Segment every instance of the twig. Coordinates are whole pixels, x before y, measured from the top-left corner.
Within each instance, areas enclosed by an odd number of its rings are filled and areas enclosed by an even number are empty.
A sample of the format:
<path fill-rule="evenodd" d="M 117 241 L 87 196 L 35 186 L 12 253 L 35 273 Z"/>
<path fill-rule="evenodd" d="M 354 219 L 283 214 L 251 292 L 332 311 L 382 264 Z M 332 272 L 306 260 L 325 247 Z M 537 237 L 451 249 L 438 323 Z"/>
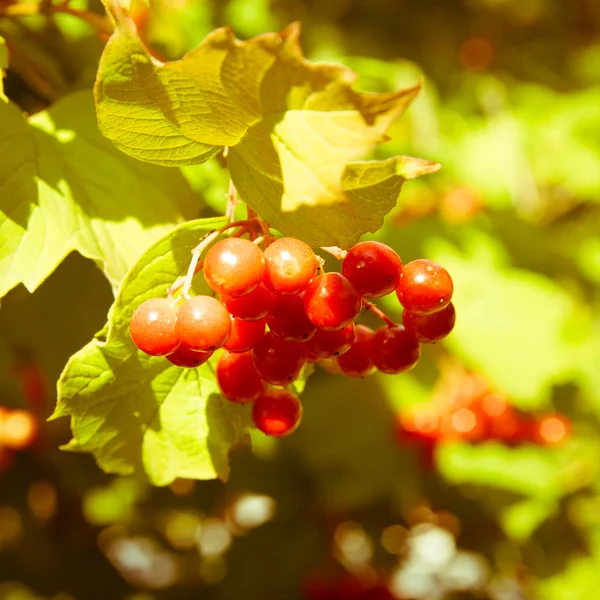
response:
<path fill-rule="evenodd" d="M 68 14 L 84 21 L 100 31 L 109 35 L 113 34 L 113 28 L 109 21 L 100 15 L 86 10 L 74 8 L 68 5 L 68 2 L 54 5 L 45 3 L 25 3 L 11 4 L 0 10 L 0 16 L 13 17 L 18 17 L 42 14 L 49 16 L 58 13 Z"/>
<path fill-rule="evenodd" d="M 390 327 L 392 327 L 396 325 L 379 307 L 363 298 L 362 300 L 362 304 L 365 310 L 369 310 L 371 311 L 380 318 Z"/>

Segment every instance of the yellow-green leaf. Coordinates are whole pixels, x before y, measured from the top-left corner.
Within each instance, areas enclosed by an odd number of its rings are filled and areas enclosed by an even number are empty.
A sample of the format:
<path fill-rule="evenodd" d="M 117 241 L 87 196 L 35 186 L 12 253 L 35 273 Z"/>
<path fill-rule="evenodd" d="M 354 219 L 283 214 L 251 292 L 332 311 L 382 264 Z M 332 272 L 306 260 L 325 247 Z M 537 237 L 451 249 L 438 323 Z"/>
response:
<path fill-rule="evenodd" d="M 115 21 L 115 31 L 104 52 L 96 83 L 96 104 L 101 131 L 121 150 L 139 159 L 165 165 L 185 165 L 200 162 L 227 146 L 231 177 L 244 201 L 280 231 L 301 237 L 313 245 L 338 244 L 346 247 L 365 233 L 380 228 L 384 215 L 395 206 L 403 180 L 437 170 L 438 164 L 401 157 L 382 162 L 359 162 L 384 140 L 391 124 L 399 118 L 420 90 L 420 84 L 391 93 L 355 92 L 356 74 L 344 66 L 310 62 L 303 57 L 299 42 L 300 26 L 294 23 L 279 33 L 263 34 L 245 42 L 237 41 L 227 27 L 213 31 L 199 46 L 180 60 L 164 63 L 155 59 L 140 41 L 133 23 L 117 4 L 109 3 L 109 11 Z"/>
<path fill-rule="evenodd" d="M 116 284 L 149 245 L 182 220 L 194 216 L 198 212 L 188 185 L 179 171 L 140 163 L 119 153 L 98 131 L 91 94 L 75 93 L 27 120 L 17 106 L 0 99 L 0 151 L 4 157 L 0 167 L 0 297 L 21 281 L 31 292 L 50 274 L 69 252 L 76 250 L 100 263 L 110 281 Z"/>
<path fill-rule="evenodd" d="M 146 299 L 163 295 L 166 289 L 186 268 L 193 248 L 204 234 L 224 224 L 220 218 L 191 221 L 173 230 L 148 250 L 125 277 L 110 313 L 106 339 L 94 339 L 70 359 L 59 381 L 58 387 L 59 397 L 54 417 L 70 416 L 73 439 L 65 449 L 92 453 L 101 468 L 110 473 L 135 474 L 146 477 L 155 485 L 167 485 L 178 477 L 205 479 L 229 476 L 228 450 L 244 437 L 249 421 L 249 408 L 228 402 L 219 395 L 212 365 L 206 364 L 194 369 L 183 369 L 173 366 L 164 357 L 149 357 L 138 351 L 129 337 L 129 322 L 134 311 Z"/>
<path fill-rule="evenodd" d="M 346 200 L 341 204 L 326 203 L 315 206 L 302 206 L 293 211 L 282 211 L 279 204 L 283 185 L 281 179 L 277 180 L 249 165 L 239 156 L 244 147 L 244 141 L 229 158 L 231 173 L 241 197 L 274 227 L 286 234 L 301 238 L 312 246 L 336 245 L 342 247 L 348 247 L 355 243 L 364 233 L 377 231 L 382 225 L 385 215 L 395 207 L 404 181 L 438 170 L 439 164 L 410 157 L 395 157 L 382 161 L 361 161 L 349 163 L 343 177 L 342 186 Z"/>

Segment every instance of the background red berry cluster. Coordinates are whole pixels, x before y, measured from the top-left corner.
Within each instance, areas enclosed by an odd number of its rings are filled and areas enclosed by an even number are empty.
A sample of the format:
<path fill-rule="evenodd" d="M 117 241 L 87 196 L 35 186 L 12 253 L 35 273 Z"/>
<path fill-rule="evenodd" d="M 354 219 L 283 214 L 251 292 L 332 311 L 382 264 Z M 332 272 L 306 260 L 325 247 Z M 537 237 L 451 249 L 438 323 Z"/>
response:
<path fill-rule="evenodd" d="M 493 388 L 482 375 L 465 371 L 447 381 L 442 381 L 440 388 L 430 403 L 415 406 L 398 414 L 397 435 L 400 444 L 415 445 L 425 451 L 425 456 L 429 457 L 438 444 L 447 442 L 460 441 L 476 444 L 495 440 L 511 446 L 528 443 L 551 445 L 563 442 L 570 434 L 571 426 L 567 417 L 558 412 L 536 415 L 516 410 L 505 395 Z"/>

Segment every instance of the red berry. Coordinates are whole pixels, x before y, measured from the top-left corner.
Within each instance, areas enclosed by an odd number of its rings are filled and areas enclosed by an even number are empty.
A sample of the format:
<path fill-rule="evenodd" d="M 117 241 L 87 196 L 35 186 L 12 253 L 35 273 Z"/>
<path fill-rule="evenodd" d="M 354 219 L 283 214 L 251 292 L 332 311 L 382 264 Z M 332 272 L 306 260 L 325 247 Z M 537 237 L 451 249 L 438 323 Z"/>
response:
<path fill-rule="evenodd" d="M 212 356 L 213 352 L 207 352 L 195 351 L 188 348 L 185 345 L 181 344 L 175 351 L 166 357 L 166 359 L 176 366 L 188 368 L 194 368 L 203 364 Z"/>
<path fill-rule="evenodd" d="M 303 411 L 302 406 L 298 398 L 288 391 L 284 389 L 275 389 L 271 388 L 266 390 L 258 397 L 253 406 L 253 419 L 255 424 L 258 429 L 267 435 L 279 437 L 285 436 L 291 434 L 298 426 L 301 420 Z"/>
<path fill-rule="evenodd" d="M 565 441 L 569 436 L 571 428 L 571 423 L 564 415 L 558 414 L 554 414 L 545 417 L 540 420 L 533 423 L 532 432 L 534 441 L 540 444 L 547 445 L 557 444 Z"/>
<path fill-rule="evenodd" d="M 250 352 L 237 353 L 230 353 L 226 351 L 219 358 L 216 368 L 216 376 L 219 387 L 223 396 L 230 401 L 242 403 L 254 401 L 263 392 L 265 385 L 262 379 L 256 370 L 253 363 L 252 357 Z"/>
<path fill-rule="evenodd" d="M 419 259 L 404 265 L 396 292 L 399 300 L 406 310 L 419 314 L 429 314 L 439 311 L 444 308 L 450 303 L 453 292 L 453 282 L 447 270 L 437 263 L 424 259 Z"/>
<path fill-rule="evenodd" d="M 372 358 L 373 363 L 379 371 L 389 374 L 396 374 L 410 369 L 417 363 L 420 356 L 420 346 L 418 341 L 402 326 L 384 326 L 376 331 L 371 344 Z"/>
<path fill-rule="evenodd" d="M 265 284 L 273 291 L 279 294 L 296 294 L 306 289 L 315 277 L 317 268 L 317 261 L 313 250 L 304 242 L 295 238 L 287 237 L 276 240 L 265 249 L 264 256 L 266 264 Z"/>
<path fill-rule="evenodd" d="M 307 350 L 319 358 L 329 358 L 333 356 L 338 356 L 348 351 L 351 347 L 354 341 L 355 335 L 355 326 L 353 322 L 341 329 L 333 331 L 327 331 L 318 329 L 313 337 L 305 343 Z"/>
<path fill-rule="evenodd" d="M 142 303 L 136 310 L 130 322 L 130 335 L 135 345 L 144 352 L 152 356 L 164 356 L 174 351 L 180 343 L 175 330 L 175 326 L 178 307 L 175 300 L 164 298 L 153 298 Z"/>
<path fill-rule="evenodd" d="M 231 333 L 224 347 L 227 351 L 238 353 L 250 350 L 261 340 L 264 335 L 265 329 L 265 320 L 253 321 L 246 321 L 235 318 L 232 321 Z"/>
<path fill-rule="evenodd" d="M 218 293 L 234 296 L 242 296 L 251 292 L 262 282 L 265 272 L 265 263 L 262 251 L 259 247 L 248 240 L 239 238 L 228 238 L 220 241 L 210 248 L 204 260 L 203 270 L 206 281 L 211 288 Z"/>
<path fill-rule="evenodd" d="M 349 280 L 340 273 L 331 272 L 318 276 L 304 293 L 304 305 L 307 316 L 318 328 L 326 330 L 335 330 L 343 328 L 354 320 L 360 312 L 361 306 L 361 299 Z"/>
<path fill-rule="evenodd" d="M 342 263 L 342 274 L 349 280 L 360 295 L 367 298 L 376 298 L 384 296 L 394 291 L 398 285 L 402 268 L 401 260 L 395 251 L 385 244 L 374 241 L 365 241 L 357 244 L 348 251 Z"/>
<path fill-rule="evenodd" d="M 531 426 L 518 416 L 519 415 L 509 406 L 500 415 L 488 416 L 488 439 L 498 439 L 508 443 L 516 444 L 526 441 L 530 436 Z"/>
<path fill-rule="evenodd" d="M 374 335 L 373 330 L 363 325 L 356 325 L 354 342 L 348 351 L 334 359 L 334 364 L 346 375 L 350 377 L 364 377 L 370 375 L 376 370 L 371 358 L 371 346 Z"/>
<path fill-rule="evenodd" d="M 279 295 L 274 306 L 267 318 L 267 323 L 271 331 L 279 337 L 284 339 L 298 342 L 302 342 L 311 338 L 316 333 L 316 327 L 308 318 L 305 313 L 303 298 L 298 295 Z"/>
<path fill-rule="evenodd" d="M 262 283 L 259 286 L 249 293 L 243 296 L 231 296 L 224 294 L 221 296 L 221 300 L 224 304 L 232 316 L 249 321 L 259 320 L 267 316 L 274 304 L 277 296 Z"/>
<path fill-rule="evenodd" d="M 265 381 L 274 385 L 286 385 L 296 380 L 307 361 L 306 350 L 302 344 L 277 337 L 274 333 L 268 332 L 254 348 L 252 354 L 256 369 Z"/>
<path fill-rule="evenodd" d="M 475 406 L 469 407 L 459 407 L 451 413 L 442 417 L 440 424 L 440 429 L 441 439 L 445 441 L 460 440 L 468 441 L 473 443 L 484 441 L 488 435 L 488 420 L 485 414 Z"/>
<path fill-rule="evenodd" d="M 444 338 L 451 332 L 454 327 L 456 319 L 455 306 L 451 303 L 442 310 L 428 315 L 421 315 L 406 310 L 403 315 L 403 324 L 407 331 L 421 343 L 434 343 Z"/>
<path fill-rule="evenodd" d="M 209 296 L 196 296 L 183 302 L 178 311 L 175 329 L 178 337 L 182 344 L 193 350 L 208 352 L 222 347 L 228 340 L 231 330 L 231 319 L 227 310 L 221 302 Z"/>

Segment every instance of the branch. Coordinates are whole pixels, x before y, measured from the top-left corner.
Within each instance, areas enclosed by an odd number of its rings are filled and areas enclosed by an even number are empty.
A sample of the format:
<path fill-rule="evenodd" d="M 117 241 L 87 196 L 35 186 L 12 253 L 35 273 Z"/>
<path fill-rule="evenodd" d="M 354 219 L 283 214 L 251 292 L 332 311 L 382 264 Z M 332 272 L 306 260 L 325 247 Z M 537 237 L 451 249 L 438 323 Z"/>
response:
<path fill-rule="evenodd" d="M 42 15 L 51 16 L 57 13 L 68 14 L 84 21 L 98 30 L 109 35 L 113 34 L 113 28 L 109 21 L 103 17 L 95 13 L 86 10 L 70 7 L 66 1 L 60 4 L 54 5 L 46 3 L 27 3 L 11 4 L 0 10 L 0 16 L 11 17 L 19 17 L 35 15 Z"/>

